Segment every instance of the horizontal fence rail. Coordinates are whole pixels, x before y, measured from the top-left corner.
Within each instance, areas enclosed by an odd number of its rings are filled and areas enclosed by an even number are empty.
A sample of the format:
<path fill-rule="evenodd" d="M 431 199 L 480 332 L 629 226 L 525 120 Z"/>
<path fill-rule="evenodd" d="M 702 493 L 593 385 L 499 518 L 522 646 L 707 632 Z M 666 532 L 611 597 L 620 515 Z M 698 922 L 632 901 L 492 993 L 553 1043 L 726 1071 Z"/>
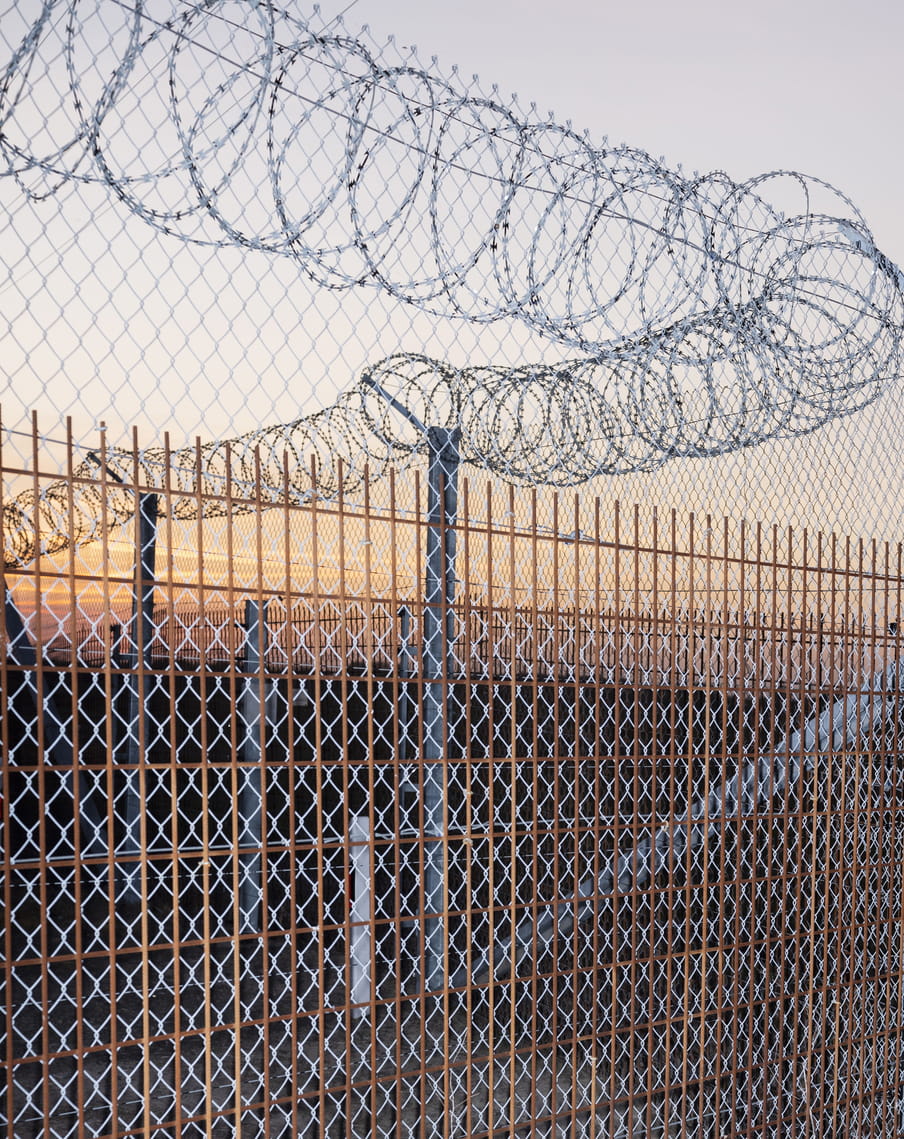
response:
<path fill-rule="evenodd" d="M 362 502 L 244 499 L 244 522 L 223 522 L 200 503 L 183 523 L 162 491 L 156 520 L 8 572 L 0 667 L 2 695 L 3 1134 L 12 1137 L 322 1137 L 356 1139 L 696 1136 L 900 1136 L 903 1127 L 904 815 L 900 680 L 901 551 L 898 547 L 663 512 L 651 528 L 618 504 L 554 497 L 542 522 L 535 496 L 475 486 L 462 477 L 455 520 L 439 519 L 417 474 L 388 482 Z M 455 579 L 442 593 L 427 589 L 428 540 L 451 557 Z"/>
<path fill-rule="evenodd" d="M 869 633 L 862 625 L 829 627 L 813 613 L 786 622 L 783 612 L 774 626 L 767 614 L 729 612 L 659 613 L 568 612 L 551 609 L 490 611 L 480 600 L 453 607 L 452 659 L 456 676 L 505 678 L 509 676 L 611 683 L 633 680 L 645 685 L 728 685 L 739 692 L 754 684 L 783 686 L 822 673 L 841 689 L 856 682 L 857 650 Z M 267 671 L 334 674 L 353 668 L 393 673 L 407 642 L 420 639 L 424 603 L 411 601 L 394 609 L 392 599 L 376 597 L 365 599 L 300 599 L 289 611 L 271 604 L 265 626 L 264 666 Z M 208 667 L 224 668 L 245 654 L 246 640 L 240 605 L 232 610 L 187 608 L 154 610 L 149 652 L 152 668 L 166 667 L 171 660 L 182 669 L 197 669 L 202 658 Z M 58 631 L 47 649 L 51 659 L 65 666 L 74 651 L 80 663 L 102 667 L 108 650 L 115 662 L 127 662 L 137 649 L 125 614 L 104 633 L 97 621 L 79 620 L 74 639 Z"/>

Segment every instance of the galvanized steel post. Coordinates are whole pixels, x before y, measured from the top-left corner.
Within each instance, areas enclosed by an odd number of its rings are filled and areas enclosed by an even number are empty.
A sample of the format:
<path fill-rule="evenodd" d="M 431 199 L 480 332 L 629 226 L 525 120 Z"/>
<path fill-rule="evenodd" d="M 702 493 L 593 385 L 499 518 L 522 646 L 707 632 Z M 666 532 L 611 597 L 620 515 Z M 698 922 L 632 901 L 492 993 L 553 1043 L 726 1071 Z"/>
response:
<path fill-rule="evenodd" d="M 424 881 L 424 989 L 437 989 L 444 984 L 444 939 L 443 922 L 446 861 L 445 842 L 448 826 L 446 798 L 448 743 L 448 711 L 451 679 L 455 671 L 452 653 L 454 627 L 456 520 L 458 491 L 459 431 L 433 427 L 427 429 L 429 452 L 428 485 L 428 528 L 425 588 L 423 665 L 424 686 L 423 709 Z"/>
<path fill-rule="evenodd" d="M 142 851 L 141 832 L 142 805 L 141 766 L 146 760 L 149 743 L 146 728 L 149 695 L 145 673 L 151 666 L 151 642 L 153 635 L 153 603 L 154 599 L 158 498 L 157 494 L 138 494 L 138 547 L 135 560 L 131 650 L 124 674 L 124 682 L 128 692 L 128 708 L 126 728 L 126 784 L 124 792 L 124 832 L 118 856 L 136 856 Z M 140 901 L 140 862 L 129 859 L 118 863 L 119 898 L 130 901 Z"/>

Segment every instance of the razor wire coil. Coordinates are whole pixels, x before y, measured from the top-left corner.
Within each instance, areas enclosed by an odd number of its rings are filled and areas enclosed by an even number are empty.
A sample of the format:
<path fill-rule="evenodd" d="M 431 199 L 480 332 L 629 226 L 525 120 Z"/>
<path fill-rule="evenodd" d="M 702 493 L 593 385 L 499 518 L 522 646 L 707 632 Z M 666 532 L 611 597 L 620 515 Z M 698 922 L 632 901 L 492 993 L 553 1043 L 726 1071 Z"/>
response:
<path fill-rule="evenodd" d="M 315 28 L 271 3 L 172 3 L 165 11 L 119 0 L 85 3 L 46 0 L 0 82 L 0 139 L 5 171 L 30 198 L 45 199 L 72 182 L 101 183 L 126 209 L 171 239 L 291 258 L 315 283 L 329 290 L 373 289 L 437 318 L 483 325 L 512 320 L 566 355 L 559 362 L 455 365 L 422 353 L 395 352 L 364 371 L 430 424 L 459 428 L 464 459 L 518 484 L 574 485 L 599 475 L 653 470 L 673 457 L 709 457 L 810 432 L 873 401 L 899 373 L 903 312 L 900 273 L 876 247 L 864 220 L 846 197 L 823 182 L 796 173 L 768 174 L 739 184 L 722 173 L 688 177 L 634 147 L 593 144 L 587 136 L 443 81 L 412 61 L 390 66 L 358 38 Z M 203 445 L 203 478 L 208 488 L 222 478 L 227 454 L 237 473 L 260 458 L 281 489 L 283 455 L 291 458 L 290 493 L 310 491 L 310 455 L 317 456 L 317 492 L 329 495 L 339 490 L 339 456 L 347 488 L 408 459 L 425 445 L 361 380 L 331 406 L 311 416 Z M 24 493 L 6 507 L 6 564 L 35 556 L 35 509 L 41 511 L 46 550 L 69 542 L 54 523 L 60 489 Z M 173 459 L 196 475 L 195 453 L 153 448 L 110 451 L 112 467 L 161 487 L 163 465 Z M 79 496 L 76 541 L 97 534 L 102 521 L 91 495 Z M 132 516 L 132 497 L 124 493 L 111 522 Z M 93 43 L 105 36 L 101 64 Z M 63 52 L 65 85 L 54 57 Z M 177 509 L 190 517 L 188 496 Z"/>
<path fill-rule="evenodd" d="M 228 428 L 202 444 L 86 447 L 32 430 L 33 474 L 3 466 L 16 494 L 1 503 L 5 566 L 17 569 L 128 522 L 146 491 L 171 519 L 144 644 L 142 539 L 114 557 L 11 575 L 6 700 L 7 822 L 18 826 L 8 920 L 15 1127 L 137 1131 L 146 1126 L 211 1129 L 212 1107 L 241 1099 L 246 1117 L 221 1112 L 224 1128 L 382 1136 L 455 1118 L 461 1133 L 546 1128 L 772 1133 L 776 1125 L 863 1133 L 899 1118 L 893 990 L 901 862 L 892 816 L 898 805 L 900 556 L 808 538 L 719 535 L 704 505 L 687 531 L 616 512 L 612 530 L 577 509 L 516 518 L 514 494 L 478 519 L 464 495 L 448 702 L 450 807 L 448 897 L 450 954 L 467 963 L 446 1025 L 430 1021 L 415 969 L 426 857 L 423 697 L 429 683 L 420 557 L 427 529 L 419 501 L 353 504 L 348 525 L 328 500 L 420 455 L 426 426 L 457 430 L 463 460 L 518 484 L 568 485 L 798 437 L 869 403 L 898 377 L 902 282 L 851 203 L 822 182 L 787 173 L 736 184 L 724 174 L 686 177 L 638 150 L 602 144 L 374 51 L 361 40 L 295 19 L 268 1 L 33 0 L 37 14 L 0 81 L 0 172 L 32 202 L 105 199 L 170 249 L 187 242 L 290 264 L 332 294 L 378 297 L 445 327 L 520 328 L 524 348 L 455 365 L 429 336 L 413 351 L 392 321 L 352 387 L 316 414 L 288 420 L 250 407 L 253 429 Z M 352 989 L 351 820 L 366 803 L 375 878 L 370 992 L 383 1034 L 357 1053 Z M 145 747 L 142 907 L 132 905 L 117 863 L 130 861 L 134 743 Z M 179 525 L 285 503 L 284 539 L 242 546 L 241 527 Z M 368 1067 L 388 1036 L 413 1059 Z M 66 579 L 70 603 L 53 610 L 47 583 Z M 263 892 L 260 926 L 243 899 L 256 879 Z M 253 579 L 236 574 L 234 552 L 254 560 Z M 282 554 L 277 592 L 261 565 Z M 495 1015 L 508 1019 L 510 1051 L 501 1050 Z"/>

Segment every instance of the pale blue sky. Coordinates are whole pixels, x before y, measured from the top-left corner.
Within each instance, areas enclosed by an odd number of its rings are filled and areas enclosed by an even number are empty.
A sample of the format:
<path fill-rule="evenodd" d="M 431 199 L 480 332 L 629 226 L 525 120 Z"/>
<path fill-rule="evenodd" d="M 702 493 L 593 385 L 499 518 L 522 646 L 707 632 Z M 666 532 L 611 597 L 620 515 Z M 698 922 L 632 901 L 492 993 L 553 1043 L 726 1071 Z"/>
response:
<path fill-rule="evenodd" d="M 358 0 L 345 17 L 351 31 L 367 22 L 378 39 L 393 33 L 400 44 L 416 44 L 422 62 L 437 54 L 443 71 L 454 62 L 467 77 L 476 71 L 486 85 L 497 83 L 503 96 L 512 92 L 592 133 L 642 148 L 688 170 L 724 169 L 737 180 L 775 169 L 796 169 L 832 182 L 861 208 L 881 247 L 900 264 L 904 262 L 904 220 L 901 215 L 904 162 L 901 123 L 904 100 L 904 4 L 897 0 L 747 0 L 634 0 L 621 4 L 583 0 L 459 0 L 455 4 L 423 0 Z M 326 0 L 320 8 L 328 17 L 348 6 L 348 0 Z"/>
<path fill-rule="evenodd" d="M 4 426 L 26 428 L 33 408 L 45 433 L 58 439 L 70 414 L 76 439 L 94 448 L 102 419 L 111 442 L 131 446 L 131 424 L 138 423 L 141 445 L 157 444 L 169 430 L 176 446 L 195 438 L 224 439 L 326 408 L 358 379 L 364 367 L 397 351 L 422 352 L 452 362 L 521 362 L 558 358 L 559 348 L 512 321 L 478 325 L 435 318 L 376 290 L 322 290 L 291 260 L 238 249 L 204 250 L 161 236 L 100 186 L 70 185 L 44 202 L 28 202 L 10 178 L 0 192 L 7 219 L 0 286 Z M 748 2 L 638 0 L 618 5 L 577 0 L 461 0 L 455 5 L 422 0 L 357 0 L 346 17 L 351 35 L 368 23 L 378 45 L 393 33 L 399 46 L 415 44 L 423 67 L 437 54 L 440 77 L 458 63 L 465 89 L 476 71 L 485 90 L 497 83 L 503 104 L 512 94 L 595 138 L 636 146 L 688 171 L 722 169 L 738 181 L 777 169 L 796 169 L 829 181 L 854 200 L 886 254 L 904 266 L 904 230 L 899 201 L 904 172 L 900 132 L 904 1 L 797 0 Z M 768 446 L 696 465 L 679 477 L 688 500 L 721 514 L 773 517 L 851 531 L 902 533 L 900 456 L 904 447 L 904 388 L 898 384 L 870 409 L 793 444 Z M 69 82 L 52 39 L 34 76 L 42 85 L 36 114 L 58 107 Z M 607 492 L 630 501 L 672 501 L 676 466 L 659 476 L 614 481 Z M 324 0 L 326 20 L 349 5 L 349 0 Z M 307 5 L 289 0 L 288 6 L 306 16 Z M 7 15 L 0 40 L 14 32 Z M 18 435 L 8 446 L 28 446 Z"/>

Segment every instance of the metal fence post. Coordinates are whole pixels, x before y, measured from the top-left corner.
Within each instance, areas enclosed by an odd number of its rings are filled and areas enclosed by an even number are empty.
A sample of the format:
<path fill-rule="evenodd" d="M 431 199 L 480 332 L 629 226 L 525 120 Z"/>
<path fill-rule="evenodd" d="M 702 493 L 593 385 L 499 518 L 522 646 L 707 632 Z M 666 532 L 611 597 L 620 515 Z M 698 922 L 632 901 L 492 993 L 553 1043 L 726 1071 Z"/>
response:
<path fill-rule="evenodd" d="M 400 636 L 397 667 L 400 681 L 399 694 L 399 761 L 407 761 L 402 771 L 401 791 L 409 791 L 413 789 L 410 760 L 413 727 L 412 722 L 412 705 L 411 694 L 408 683 L 414 674 L 416 655 L 412 645 L 411 610 L 406 606 L 401 606 L 398 612 L 400 627 Z"/>
<path fill-rule="evenodd" d="M 351 921 L 353 925 L 350 938 L 350 956 L 351 970 L 349 1003 L 360 1006 L 372 1001 L 375 985 L 371 970 L 372 936 L 372 875 L 370 845 L 371 831 L 370 820 L 367 814 L 352 815 L 349 822 L 350 861 L 352 873 L 351 892 Z M 352 1017 L 358 1019 L 369 1010 L 359 1007 L 352 1009 Z"/>
<path fill-rule="evenodd" d="M 240 871 L 239 892 L 240 933 L 260 932 L 262 901 L 261 863 L 263 798 L 262 789 L 262 761 L 265 753 L 261 741 L 262 719 L 266 732 L 267 699 L 261 700 L 260 672 L 266 653 L 266 635 L 267 605 L 248 600 L 245 605 L 245 668 L 248 674 L 244 682 L 241 703 L 244 732 L 240 777 L 237 846 L 247 848 L 247 853 L 239 858 Z"/>
<path fill-rule="evenodd" d="M 427 431 L 429 450 L 428 485 L 428 522 L 425 592 L 423 669 L 424 687 L 423 764 L 424 826 L 424 986 L 427 991 L 439 988 L 444 984 L 444 891 L 446 872 L 445 846 L 449 692 L 454 666 L 452 656 L 455 586 L 455 529 L 458 491 L 459 431 L 431 426 Z"/>
<path fill-rule="evenodd" d="M 131 646 L 123 683 L 128 693 L 128 710 L 126 728 L 126 780 L 124 792 L 124 831 L 119 851 L 120 857 L 138 855 L 141 851 L 141 822 L 142 812 L 140 767 L 145 762 L 149 744 L 147 728 L 149 696 L 145 673 L 151 666 L 151 643 L 153 636 L 153 609 L 155 573 L 158 499 L 157 494 L 139 494 L 138 500 L 139 541 L 136 553 Z M 140 861 L 118 861 L 119 899 L 135 902 L 140 900 Z"/>
<path fill-rule="evenodd" d="M 444 892 L 446 873 L 445 849 L 449 695 L 454 667 L 452 655 L 454 624 L 456 522 L 461 428 L 428 427 L 368 374 L 362 381 L 427 439 L 428 455 L 428 523 L 421 670 L 423 681 L 423 750 L 420 756 L 423 780 L 423 865 L 424 887 L 423 983 L 426 991 L 436 990 L 444 985 Z"/>

